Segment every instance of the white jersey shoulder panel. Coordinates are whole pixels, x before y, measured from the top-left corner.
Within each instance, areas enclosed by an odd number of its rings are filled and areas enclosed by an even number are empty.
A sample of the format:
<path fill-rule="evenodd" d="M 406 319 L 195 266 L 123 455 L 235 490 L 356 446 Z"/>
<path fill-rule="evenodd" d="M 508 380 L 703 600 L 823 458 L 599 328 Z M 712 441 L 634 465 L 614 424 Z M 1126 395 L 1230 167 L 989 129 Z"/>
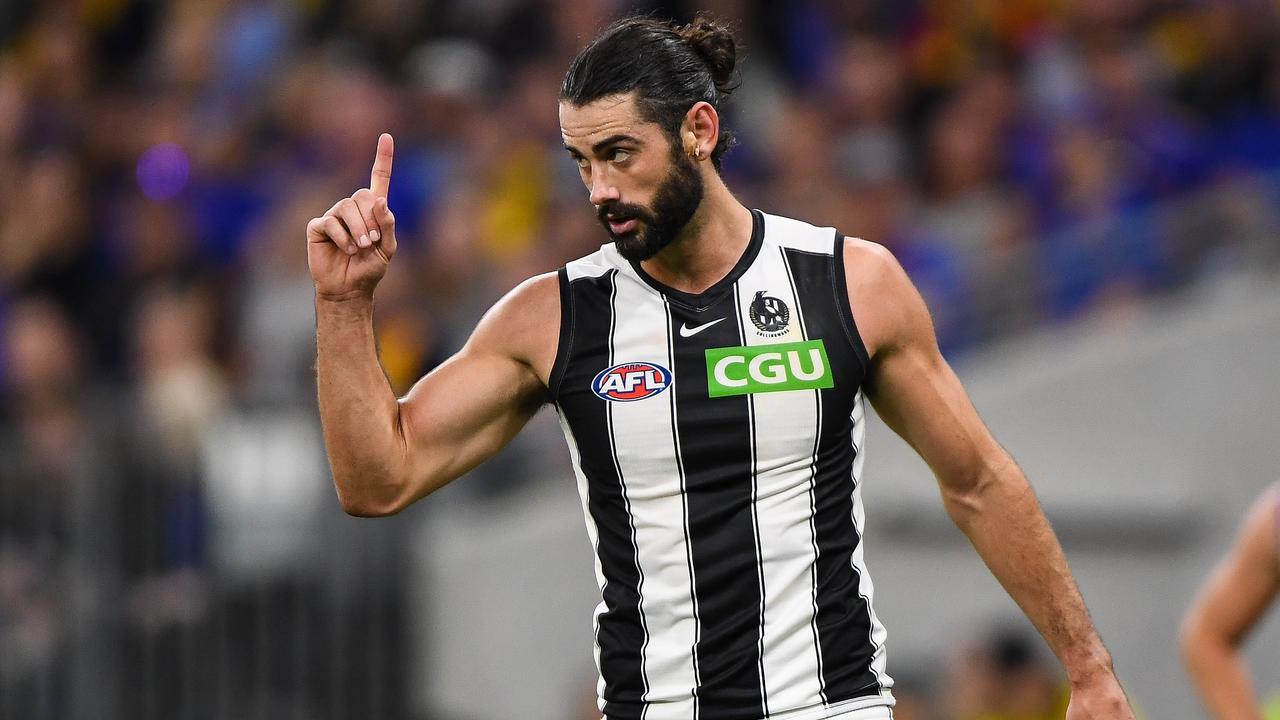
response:
<path fill-rule="evenodd" d="M 568 279 L 571 281 L 583 278 L 599 277 L 614 269 L 623 269 L 628 263 L 619 255 L 611 242 L 603 245 L 595 252 L 567 263 L 566 268 Z"/>
<path fill-rule="evenodd" d="M 816 254 L 831 255 L 834 247 L 835 227 L 818 227 L 799 220 L 762 212 L 765 224 L 765 241 L 780 246 Z"/>

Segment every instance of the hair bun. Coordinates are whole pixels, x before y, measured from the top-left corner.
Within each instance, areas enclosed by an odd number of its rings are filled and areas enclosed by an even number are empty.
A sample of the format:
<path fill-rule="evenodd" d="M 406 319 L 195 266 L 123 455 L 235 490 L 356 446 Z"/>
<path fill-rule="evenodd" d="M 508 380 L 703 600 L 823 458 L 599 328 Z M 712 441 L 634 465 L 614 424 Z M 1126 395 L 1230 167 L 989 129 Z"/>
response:
<path fill-rule="evenodd" d="M 680 37 L 692 47 L 708 64 L 717 90 L 722 96 L 729 93 L 738 86 L 734 82 L 734 74 L 737 58 L 737 47 L 733 34 L 727 25 L 716 22 L 704 16 L 698 16 L 693 21 L 678 30 Z"/>

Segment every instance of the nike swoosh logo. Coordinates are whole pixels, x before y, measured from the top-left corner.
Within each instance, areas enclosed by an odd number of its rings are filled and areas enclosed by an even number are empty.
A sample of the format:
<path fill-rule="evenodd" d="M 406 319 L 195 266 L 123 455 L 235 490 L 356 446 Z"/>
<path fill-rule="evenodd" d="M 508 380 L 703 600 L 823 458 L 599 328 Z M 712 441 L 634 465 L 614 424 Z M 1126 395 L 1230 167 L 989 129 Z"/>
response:
<path fill-rule="evenodd" d="M 712 326 L 726 319 L 723 317 L 691 328 L 686 323 L 681 326 L 679 330 L 680 335 L 686 338 L 691 337 Z"/>

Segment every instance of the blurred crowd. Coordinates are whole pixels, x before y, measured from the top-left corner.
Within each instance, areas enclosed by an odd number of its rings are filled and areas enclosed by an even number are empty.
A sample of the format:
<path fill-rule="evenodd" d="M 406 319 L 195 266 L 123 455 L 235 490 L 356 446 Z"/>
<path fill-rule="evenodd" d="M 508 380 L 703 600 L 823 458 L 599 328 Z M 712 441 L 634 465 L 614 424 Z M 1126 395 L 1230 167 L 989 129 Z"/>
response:
<path fill-rule="evenodd" d="M 809 220 L 890 246 L 929 301 L 945 352 L 955 358 L 1007 335 L 1089 314 L 1120 311 L 1234 268 L 1275 273 L 1280 255 L 1280 9 L 1276 0 L 830 0 L 625 3 L 608 0 L 52 0 L 0 4 L 0 550 L 0 718 L 239 717 L 244 702 L 266 717 L 397 717 L 407 712 L 401 569 L 404 523 L 353 524 L 341 516 L 329 490 L 313 404 L 313 315 L 303 242 L 305 222 L 366 183 L 378 133 L 391 130 L 398 144 L 389 202 L 398 219 L 401 251 L 377 295 L 381 358 L 398 392 L 460 344 L 481 311 L 519 280 L 595 249 L 605 238 L 559 138 L 555 97 L 566 62 L 603 23 L 634 8 L 684 20 L 698 9 L 734 21 L 745 46 L 741 86 L 722 111 L 742 142 L 724 161 L 729 184 L 748 205 Z M 537 474 L 537 448 L 498 462 L 473 481 L 479 496 Z"/>

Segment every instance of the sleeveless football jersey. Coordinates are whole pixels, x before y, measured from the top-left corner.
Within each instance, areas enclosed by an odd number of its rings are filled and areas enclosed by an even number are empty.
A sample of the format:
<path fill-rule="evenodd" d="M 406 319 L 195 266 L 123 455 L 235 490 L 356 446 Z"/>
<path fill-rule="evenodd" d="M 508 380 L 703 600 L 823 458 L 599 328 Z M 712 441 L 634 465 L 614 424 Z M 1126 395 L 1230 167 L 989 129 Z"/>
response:
<path fill-rule="evenodd" d="M 860 388 L 869 362 L 848 304 L 840 233 L 753 210 L 754 228 L 748 249 L 728 275 L 701 295 L 664 286 L 609 245 L 560 269 L 562 323 L 550 385 L 573 461 L 602 596 L 594 622 L 601 711 L 611 720 L 744 720 L 829 718 L 831 711 L 893 704 L 884 653 L 885 632 L 871 606 L 873 587 L 863 558 L 860 486 L 865 404 Z"/>

